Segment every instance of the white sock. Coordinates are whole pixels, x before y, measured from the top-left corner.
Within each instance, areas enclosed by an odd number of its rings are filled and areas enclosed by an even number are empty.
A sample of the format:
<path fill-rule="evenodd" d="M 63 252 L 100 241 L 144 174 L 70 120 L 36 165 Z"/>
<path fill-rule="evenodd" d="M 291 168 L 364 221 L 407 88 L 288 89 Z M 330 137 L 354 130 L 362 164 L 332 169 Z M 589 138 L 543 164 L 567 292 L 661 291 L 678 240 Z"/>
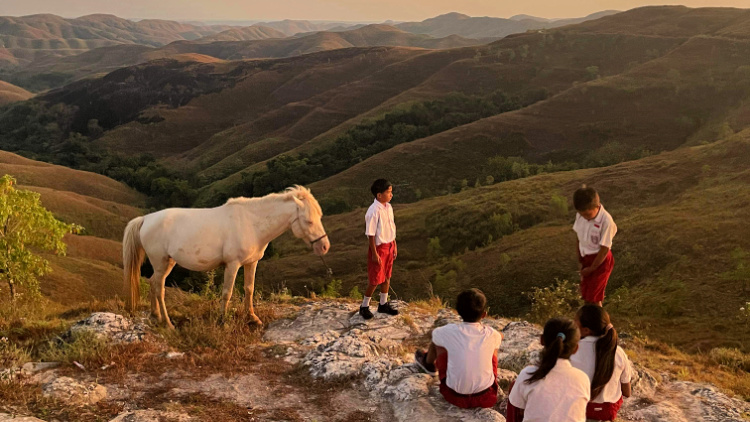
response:
<path fill-rule="evenodd" d="M 380 293 L 380 305 L 385 305 L 387 302 L 388 294 L 386 293 Z"/>
<path fill-rule="evenodd" d="M 363 300 L 361 307 L 369 307 L 370 301 L 371 301 L 371 297 L 364 297 Z"/>

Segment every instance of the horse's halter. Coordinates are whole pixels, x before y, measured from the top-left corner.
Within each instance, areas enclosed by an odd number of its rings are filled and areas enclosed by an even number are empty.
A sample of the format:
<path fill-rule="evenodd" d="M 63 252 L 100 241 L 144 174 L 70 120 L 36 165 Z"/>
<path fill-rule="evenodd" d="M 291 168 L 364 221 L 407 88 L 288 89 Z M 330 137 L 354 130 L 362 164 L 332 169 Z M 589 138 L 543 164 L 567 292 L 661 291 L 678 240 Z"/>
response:
<path fill-rule="evenodd" d="M 301 207 L 297 206 L 297 217 L 293 220 L 292 221 L 292 225 L 296 220 L 299 224 L 300 228 L 303 228 L 302 221 L 299 214 L 300 212 L 300 208 Z M 323 235 L 311 241 L 307 240 L 309 241 L 311 246 L 314 246 L 315 243 L 320 241 L 327 237 L 328 236 L 325 232 Z M 310 235 L 310 230 L 306 230 L 308 235 L 309 233 Z"/>

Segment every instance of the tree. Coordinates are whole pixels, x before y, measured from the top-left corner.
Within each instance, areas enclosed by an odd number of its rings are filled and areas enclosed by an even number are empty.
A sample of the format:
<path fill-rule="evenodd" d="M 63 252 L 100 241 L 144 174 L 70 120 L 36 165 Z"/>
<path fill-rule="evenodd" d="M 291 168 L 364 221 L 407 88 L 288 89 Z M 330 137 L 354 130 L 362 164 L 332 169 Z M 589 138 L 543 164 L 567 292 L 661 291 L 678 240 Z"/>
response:
<path fill-rule="evenodd" d="M 8 174 L 0 178 L 0 278 L 4 278 L 9 287 L 11 299 L 15 299 L 16 286 L 23 286 L 32 296 L 39 293 L 38 277 L 47 273 L 51 270 L 48 262 L 35 253 L 40 250 L 52 251 L 58 254 L 64 254 L 67 249 L 62 237 L 68 233 L 78 233 L 82 228 L 74 224 L 67 224 L 58 220 L 40 204 L 40 194 L 31 191 L 14 189 L 15 179 Z"/>

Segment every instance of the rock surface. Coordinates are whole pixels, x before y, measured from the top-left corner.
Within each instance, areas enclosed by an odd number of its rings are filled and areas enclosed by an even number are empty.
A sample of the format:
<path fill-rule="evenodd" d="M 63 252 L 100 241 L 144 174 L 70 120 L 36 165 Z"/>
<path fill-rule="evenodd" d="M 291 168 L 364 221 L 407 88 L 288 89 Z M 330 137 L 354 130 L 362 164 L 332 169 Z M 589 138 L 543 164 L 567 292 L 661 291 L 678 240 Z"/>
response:
<path fill-rule="evenodd" d="M 66 336 L 73 336 L 82 332 L 89 332 L 94 333 L 97 337 L 111 341 L 114 343 L 132 343 L 142 341 L 146 337 L 148 332 L 147 325 L 142 322 L 136 323 L 128 319 L 121 315 L 107 312 L 98 312 L 92 314 L 87 318 L 79 322 L 72 326 Z"/>
<path fill-rule="evenodd" d="M 194 421 L 199 420 L 174 407 L 163 407 L 171 411 L 133 408 L 134 399 L 148 395 L 151 390 L 162 392 L 164 399 L 172 402 L 198 395 L 248 408 L 249 420 L 331 420 L 330 408 L 334 406 L 337 415 L 348 416 L 351 421 L 366 414 L 378 421 L 441 422 L 502 422 L 507 398 L 502 390 L 494 409 L 463 410 L 449 404 L 440 396 L 437 378 L 421 373 L 413 360 L 414 346 L 427 344 L 432 328 L 461 321 L 453 311 L 424 309 L 401 302 L 396 303 L 402 314 L 395 317 L 378 314 L 367 322 L 357 314 L 359 304 L 333 301 L 312 301 L 294 308 L 296 317 L 276 321 L 267 328 L 260 348 L 267 351 L 268 364 L 292 368 L 298 365 L 313 377 L 347 387 L 333 391 L 320 406 L 301 385 L 279 383 L 265 376 L 262 370 L 249 366 L 234 373 L 195 374 L 175 368 L 147 381 L 142 381 L 143 374 L 133 372 L 126 374 L 126 381 L 105 386 L 58 375 L 58 370 L 48 370 L 56 364 L 33 363 L 14 369 L 11 376 L 42 385 L 43 394 L 75 405 L 92 404 L 104 399 L 122 404 L 126 410 L 110 422 Z M 617 421 L 626 422 L 744 422 L 750 409 L 748 403 L 728 397 L 712 386 L 679 381 L 671 381 L 637 364 L 632 382 L 634 395 L 625 401 Z M 482 322 L 502 332 L 504 339 L 498 353 L 500 366 L 497 377 L 504 390 L 516 377 L 518 371 L 539 357 L 541 327 L 525 322 L 488 318 Z M 113 314 L 94 314 L 76 326 L 76 330 L 91 330 L 114 341 L 130 342 L 143 340 L 148 332 L 145 327 Z M 192 359 L 191 354 L 162 352 L 157 356 L 165 361 Z M 0 413 L 0 422 L 34 422 L 40 419 L 14 417 Z"/>
<path fill-rule="evenodd" d="M 110 422 L 160 422 L 164 421 L 177 422 L 189 422 L 197 420 L 184 413 L 151 410 L 150 408 L 146 410 L 140 410 L 125 412 L 110 420 Z"/>
<path fill-rule="evenodd" d="M 0 422 L 44 422 L 43 420 L 33 417 L 28 416 L 24 416 L 12 415 L 4 413 L 0 413 Z"/>
<path fill-rule="evenodd" d="M 94 404 L 107 397 L 107 389 L 103 386 L 93 383 L 80 382 L 70 377 L 58 377 L 47 383 L 42 386 L 42 392 L 44 396 L 54 398 L 72 404 Z"/>

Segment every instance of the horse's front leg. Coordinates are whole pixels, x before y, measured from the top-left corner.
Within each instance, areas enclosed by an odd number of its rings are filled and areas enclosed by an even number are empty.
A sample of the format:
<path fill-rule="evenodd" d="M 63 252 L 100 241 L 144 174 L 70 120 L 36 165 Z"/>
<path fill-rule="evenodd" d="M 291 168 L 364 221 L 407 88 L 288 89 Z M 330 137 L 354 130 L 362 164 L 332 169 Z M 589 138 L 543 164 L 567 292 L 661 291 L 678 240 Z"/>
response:
<path fill-rule="evenodd" d="M 240 262 L 232 262 L 226 264 L 224 275 L 224 280 L 222 288 L 222 295 L 221 299 L 222 303 L 223 317 L 226 317 L 229 308 L 229 304 L 233 291 L 236 276 L 240 266 Z"/>
<path fill-rule="evenodd" d="M 263 323 L 254 313 L 253 301 L 255 276 L 258 263 L 258 261 L 251 263 L 244 266 L 244 275 L 245 311 L 253 323 L 260 325 Z"/>

